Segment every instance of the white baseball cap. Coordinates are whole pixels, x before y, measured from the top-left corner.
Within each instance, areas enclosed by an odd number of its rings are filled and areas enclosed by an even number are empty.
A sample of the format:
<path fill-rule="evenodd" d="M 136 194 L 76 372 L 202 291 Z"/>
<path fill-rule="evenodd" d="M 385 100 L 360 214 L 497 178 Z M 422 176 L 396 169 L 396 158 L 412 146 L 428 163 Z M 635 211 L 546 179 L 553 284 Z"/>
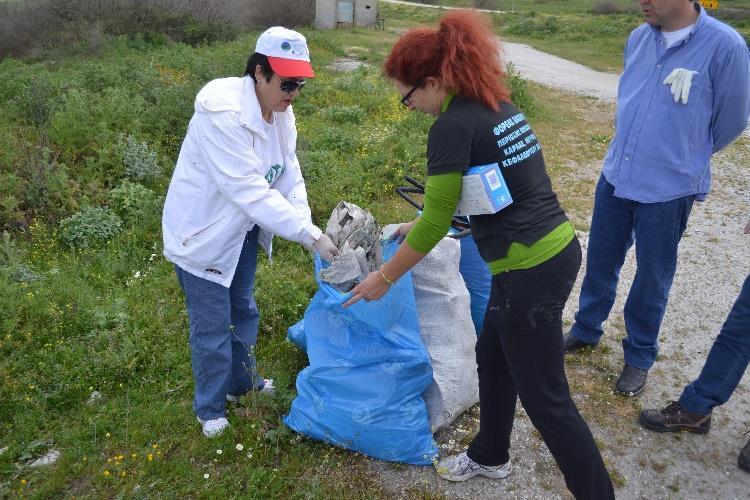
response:
<path fill-rule="evenodd" d="M 272 69 L 278 76 L 287 77 L 314 77 L 314 73 L 310 63 L 309 52 L 306 42 L 306 38 L 300 33 L 280 26 L 270 28 L 261 34 L 257 41 L 255 51 L 256 52 L 267 56 Z"/>

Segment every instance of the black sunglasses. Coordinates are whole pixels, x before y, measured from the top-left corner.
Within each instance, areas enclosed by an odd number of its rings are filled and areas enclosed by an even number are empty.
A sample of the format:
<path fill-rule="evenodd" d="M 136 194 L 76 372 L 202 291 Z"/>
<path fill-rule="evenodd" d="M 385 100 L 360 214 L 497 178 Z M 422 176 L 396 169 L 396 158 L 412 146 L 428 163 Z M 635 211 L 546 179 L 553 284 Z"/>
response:
<path fill-rule="evenodd" d="M 417 84 L 405 95 L 402 98 L 400 102 L 405 106 L 410 106 L 410 98 L 415 91 L 421 86 L 421 84 Z"/>
<path fill-rule="evenodd" d="M 274 75 L 280 82 L 280 88 L 283 92 L 290 93 L 294 92 L 296 90 L 301 90 L 306 83 L 306 80 L 283 79 L 274 73 Z"/>

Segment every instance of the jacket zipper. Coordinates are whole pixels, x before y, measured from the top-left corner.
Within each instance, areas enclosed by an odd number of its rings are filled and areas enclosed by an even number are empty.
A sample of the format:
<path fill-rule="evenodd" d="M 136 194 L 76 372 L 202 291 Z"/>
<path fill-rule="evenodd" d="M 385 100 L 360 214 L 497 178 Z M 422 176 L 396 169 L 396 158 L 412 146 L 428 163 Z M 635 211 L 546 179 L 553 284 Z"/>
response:
<path fill-rule="evenodd" d="M 222 220 L 225 216 L 223 216 L 218 219 L 207 226 L 201 229 L 187 237 L 183 239 L 182 243 L 184 247 L 185 246 L 187 245 L 188 241 L 194 238 L 207 230 Z"/>

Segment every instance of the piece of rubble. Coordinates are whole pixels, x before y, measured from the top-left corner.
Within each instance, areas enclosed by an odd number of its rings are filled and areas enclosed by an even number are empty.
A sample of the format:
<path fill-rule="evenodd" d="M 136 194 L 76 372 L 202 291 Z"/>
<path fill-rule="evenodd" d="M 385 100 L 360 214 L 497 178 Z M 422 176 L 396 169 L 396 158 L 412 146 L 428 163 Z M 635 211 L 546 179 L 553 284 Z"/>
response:
<path fill-rule="evenodd" d="M 332 284 L 341 291 L 349 291 L 370 272 L 379 268 L 382 263 L 382 251 L 379 239 L 380 235 L 378 225 L 371 213 L 355 205 L 341 201 L 334 209 L 326 227 L 326 233 L 337 247 L 340 253 L 333 261 L 330 267 L 321 271 L 320 276 L 322 280 Z"/>
<path fill-rule="evenodd" d="M 98 391 L 93 391 L 90 396 L 86 403 L 86 404 L 91 405 L 95 403 L 101 399 L 102 398 L 102 394 Z"/>
<path fill-rule="evenodd" d="M 50 465 L 55 463 L 59 458 L 61 454 L 58 450 L 52 449 L 48 453 L 29 464 L 30 467 L 38 467 Z"/>
<path fill-rule="evenodd" d="M 338 72 L 349 72 L 354 71 L 362 67 L 368 67 L 368 64 L 350 57 L 336 58 L 328 67 L 328 69 Z"/>

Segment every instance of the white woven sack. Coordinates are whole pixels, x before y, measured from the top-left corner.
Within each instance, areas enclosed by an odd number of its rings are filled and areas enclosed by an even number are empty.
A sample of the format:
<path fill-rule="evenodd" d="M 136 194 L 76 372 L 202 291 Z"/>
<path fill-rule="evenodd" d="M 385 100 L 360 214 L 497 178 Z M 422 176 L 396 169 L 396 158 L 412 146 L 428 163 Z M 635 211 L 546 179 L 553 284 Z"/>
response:
<path fill-rule="evenodd" d="M 443 238 L 433 250 L 412 269 L 412 278 L 419 319 L 420 332 L 430 356 L 433 370 L 433 383 L 423 395 L 428 409 L 431 426 L 434 432 L 450 424 L 462 413 L 478 402 L 479 398 L 475 346 L 477 338 L 471 315 L 469 293 L 459 272 L 460 244 L 456 239 Z M 392 234 L 393 228 L 384 229 L 384 234 Z"/>

